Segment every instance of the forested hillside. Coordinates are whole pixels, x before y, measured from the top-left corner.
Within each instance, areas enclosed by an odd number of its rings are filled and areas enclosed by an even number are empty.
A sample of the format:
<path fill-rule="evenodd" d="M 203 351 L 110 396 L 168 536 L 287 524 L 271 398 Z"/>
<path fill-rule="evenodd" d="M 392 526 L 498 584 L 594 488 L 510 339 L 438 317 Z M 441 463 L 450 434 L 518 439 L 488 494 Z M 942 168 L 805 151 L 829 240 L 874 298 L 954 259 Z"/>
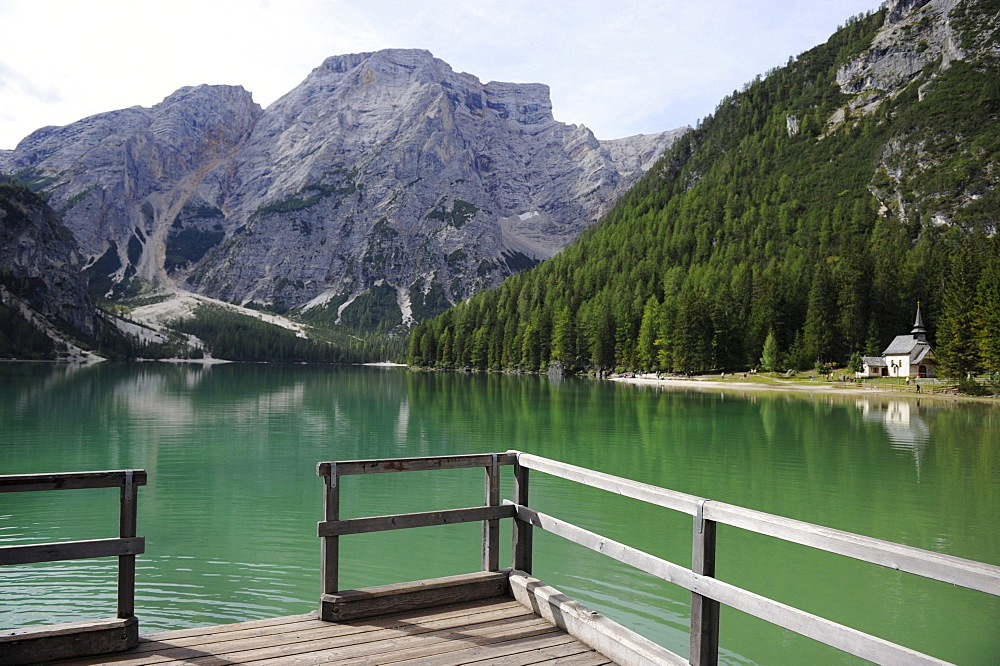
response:
<path fill-rule="evenodd" d="M 197 336 L 214 357 L 233 361 L 315 363 L 359 363 L 397 358 L 402 355 L 403 344 L 397 339 L 377 334 L 309 327 L 309 338 L 276 325 L 218 306 L 201 305 L 194 313 L 193 317 L 177 320 L 169 326 L 174 330 Z"/>
<path fill-rule="evenodd" d="M 996 44 L 1000 1 L 923 3 L 891 27 L 884 10 L 852 19 L 829 40 L 723 99 L 714 113 L 685 135 L 601 222 L 558 256 L 414 328 L 408 349 L 411 365 L 541 371 L 557 360 L 569 368 L 689 372 L 758 368 L 769 336 L 768 370 L 812 367 L 818 362 L 845 363 L 856 352 L 878 355 L 895 334 L 908 333 L 919 300 L 943 371 L 954 376 L 985 370 L 1000 374 L 1000 239 L 996 234 L 998 167 L 1000 163 L 1000 80 Z M 894 89 L 873 88 L 871 73 L 846 81 L 852 63 L 888 58 L 894 49 L 928 61 Z M 890 26 L 900 43 L 893 47 L 869 48 Z M 947 54 L 934 39 L 945 30 L 961 41 Z"/>

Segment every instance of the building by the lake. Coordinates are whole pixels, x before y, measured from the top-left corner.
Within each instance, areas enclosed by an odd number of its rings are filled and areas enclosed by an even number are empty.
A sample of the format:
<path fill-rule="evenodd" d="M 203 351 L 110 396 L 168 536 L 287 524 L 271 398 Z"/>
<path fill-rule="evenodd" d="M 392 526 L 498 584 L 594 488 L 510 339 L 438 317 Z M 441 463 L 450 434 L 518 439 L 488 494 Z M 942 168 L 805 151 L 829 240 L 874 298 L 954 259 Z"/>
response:
<path fill-rule="evenodd" d="M 927 340 L 926 331 L 918 302 L 915 322 L 910 334 L 896 336 L 880 357 L 862 357 L 863 369 L 856 374 L 860 377 L 917 377 L 924 378 L 936 376 L 936 364 L 932 347 Z"/>

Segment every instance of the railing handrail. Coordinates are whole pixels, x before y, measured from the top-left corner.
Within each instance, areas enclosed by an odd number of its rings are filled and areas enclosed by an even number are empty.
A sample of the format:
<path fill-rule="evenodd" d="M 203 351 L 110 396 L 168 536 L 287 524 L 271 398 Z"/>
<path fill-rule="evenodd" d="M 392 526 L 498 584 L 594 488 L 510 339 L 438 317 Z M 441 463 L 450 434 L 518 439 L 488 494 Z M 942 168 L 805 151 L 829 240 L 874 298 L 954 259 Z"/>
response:
<path fill-rule="evenodd" d="M 862 561 L 957 585 L 1000 597 L 1000 567 L 962 558 L 826 527 L 692 495 L 669 490 L 525 453 L 517 453 L 518 464 L 527 468 L 652 504 L 696 516 L 701 503 L 704 520 L 709 520 Z"/>
<path fill-rule="evenodd" d="M 120 487 L 119 537 L 78 541 L 54 542 L 12 546 L 0 546 L 0 565 L 26 564 L 114 556 L 118 557 L 117 618 L 130 618 L 134 616 L 135 576 L 135 556 L 145 551 L 145 539 L 136 535 L 138 486 L 147 484 L 147 472 L 141 469 L 84 472 L 0 475 L 0 492 L 21 492 Z"/>
<path fill-rule="evenodd" d="M 493 454 L 474 454 L 378 459 L 319 462 L 317 466 L 317 475 L 327 477 L 334 475 L 340 476 L 379 473 L 390 473 L 408 471 L 423 471 L 485 467 L 495 463 L 501 465 L 514 465 L 517 459 L 517 452 Z"/>
<path fill-rule="evenodd" d="M 132 483 L 137 486 L 147 484 L 147 474 L 145 470 L 138 469 L 130 470 L 115 470 L 57 473 L 16 474 L 12 475 L 0 475 L 0 492 L 17 492 L 59 490 L 113 487 L 122 486 L 126 476 L 130 471 L 132 475 Z"/>
<path fill-rule="evenodd" d="M 693 594 L 732 607 L 781 627 L 876 663 L 892 663 L 902 657 L 909 663 L 940 664 L 947 663 L 908 648 L 779 602 L 653 555 L 523 506 L 516 506 L 517 518 L 543 530 L 688 590 Z M 702 652 L 702 659 L 691 659 L 692 663 L 717 663 L 717 644 L 709 653 Z M 704 628 L 713 633 L 713 643 L 717 643 L 717 625 Z M 692 626 L 692 636 L 696 636 L 700 627 Z"/>
<path fill-rule="evenodd" d="M 337 538 L 341 535 L 483 520 L 484 524 L 484 570 L 497 570 L 487 567 L 487 523 L 496 523 L 498 518 L 514 517 L 514 568 L 531 573 L 532 527 L 542 529 L 692 591 L 690 663 L 715 664 L 718 658 L 719 604 L 723 604 L 860 657 L 880 662 L 902 659 L 914 663 L 941 664 L 938 659 L 764 597 L 715 578 L 715 527 L 720 523 L 862 561 L 1000 596 L 1000 567 L 808 523 L 663 488 L 516 451 L 495 454 L 345 461 L 320 463 L 316 472 L 327 479 L 325 519 L 317 528 L 324 545 L 323 592 L 336 592 Z M 528 507 L 528 470 L 537 471 L 693 516 L 692 568 L 672 563 L 576 526 Z M 486 467 L 486 507 L 339 520 L 339 491 L 337 479 L 340 475 Z M 514 500 L 498 502 L 498 470 L 501 465 L 514 465 Z"/>

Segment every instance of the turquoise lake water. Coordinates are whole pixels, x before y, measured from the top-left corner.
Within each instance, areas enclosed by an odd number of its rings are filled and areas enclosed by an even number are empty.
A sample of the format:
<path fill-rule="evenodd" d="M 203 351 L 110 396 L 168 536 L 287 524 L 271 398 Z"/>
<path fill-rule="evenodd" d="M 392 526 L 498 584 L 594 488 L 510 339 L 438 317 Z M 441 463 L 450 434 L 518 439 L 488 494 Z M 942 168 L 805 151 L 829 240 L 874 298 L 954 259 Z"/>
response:
<path fill-rule="evenodd" d="M 314 472 L 318 461 L 522 450 L 638 481 L 836 528 L 1000 566 L 1000 409 L 991 405 L 775 393 L 661 391 L 579 379 L 552 382 L 547 377 L 417 373 L 392 368 L 241 365 L 102 364 L 76 369 L 52 364 L 4 363 L 0 365 L 0 474 L 132 468 L 145 468 L 150 481 L 139 493 L 139 531 L 148 545 L 138 562 L 136 610 L 142 632 L 306 612 L 318 605 L 322 481 Z M 938 657 L 966 665 L 1000 662 L 1000 599 L 719 526 L 719 578 Z M 690 593 L 536 530 L 534 575 L 685 656 Z M 341 538 L 341 584 L 347 588 L 470 572 L 479 568 L 479 525 L 471 524 Z M 0 629 L 114 615 L 115 561 L 86 560 L 0 569 Z M 531 505 L 569 521 L 680 564 L 690 565 L 691 518 L 534 473 Z M 117 536 L 117 490 L 0 494 L 0 544 Z M 482 470 L 344 478 L 342 517 L 469 507 L 482 502 Z M 723 609 L 721 639 L 724 663 L 859 663 L 855 659 L 732 610 Z M 509 467 L 503 496 L 510 497 Z"/>

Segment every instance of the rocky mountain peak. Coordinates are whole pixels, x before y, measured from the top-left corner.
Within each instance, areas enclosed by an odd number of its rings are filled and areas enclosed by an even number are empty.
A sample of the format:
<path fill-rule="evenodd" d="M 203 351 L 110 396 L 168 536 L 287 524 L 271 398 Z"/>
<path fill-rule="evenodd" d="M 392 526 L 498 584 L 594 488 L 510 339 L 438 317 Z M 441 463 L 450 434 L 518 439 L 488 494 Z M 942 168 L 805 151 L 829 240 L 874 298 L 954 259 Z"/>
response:
<path fill-rule="evenodd" d="M 372 68 L 387 71 L 399 68 L 412 72 L 418 70 L 425 70 L 430 67 L 444 67 L 451 71 L 450 66 L 445 62 L 435 58 L 431 52 L 423 49 L 385 49 L 380 51 L 351 54 L 336 55 L 326 58 L 320 66 L 313 70 L 311 76 L 328 71 L 339 74 L 346 74 L 366 63 Z"/>
<path fill-rule="evenodd" d="M 411 49 L 389 49 L 375 52 L 334 56 L 326 59 L 323 64 L 312 72 L 302 84 L 345 85 L 380 87 L 389 89 L 414 82 L 427 84 L 433 83 L 455 75 L 451 67 L 425 50 Z"/>
<path fill-rule="evenodd" d="M 419 319 L 554 254 L 600 216 L 676 137 L 677 132 L 600 143 L 587 128 L 555 121 L 548 86 L 536 83 L 481 82 L 421 49 L 393 49 L 329 57 L 297 86 L 264 110 L 239 86 L 200 86 L 181 88 L 150 109 L 136 107 L 33 133 L 5 159 L 10 168 L 43 188 L 80 243 L 94 283 L 107 295 L 125 293 L 133 281 L 180 286 L 214 297 L 276 309 L 326 308 L 330 319 L 351 321 L 352 310 L 378 311 L 381 324 Z"/>
<path fill-rule="evenodd" d="M 352 94 L 367 90 L 380 102 L 389 100 L 390 107 L 399 107 L 418 90 L 432 90 L 437 94 L 445 93 L 453 102 L 467 106 L 470 111 L 481 113 L 490 112 L 505 120 L 509 119 L 527 125 L 554 122 L 549 86 L 539 83 L 512 83 L 492 81 L 484 85 L 477 76 L 462 72 L 455 72 L 448 63 L 433 56 L 429 51 L 418 49 L 389 49 L 376 52 L 332 56 L 310 74 L 305 81 L 287 96 L 297 104 L 306 96 L 312 97 L 319 93 L 333 93 L 350 90 Z"/>
<path fill-rule="evenodd" d="M 501 118 L 513 120 L 524 125 L 537 125 L 554 122 L 549 86 L 538 83 L 513 83 L 491 82 L 484 87 L 486 107 L 496 112 Z"/>

